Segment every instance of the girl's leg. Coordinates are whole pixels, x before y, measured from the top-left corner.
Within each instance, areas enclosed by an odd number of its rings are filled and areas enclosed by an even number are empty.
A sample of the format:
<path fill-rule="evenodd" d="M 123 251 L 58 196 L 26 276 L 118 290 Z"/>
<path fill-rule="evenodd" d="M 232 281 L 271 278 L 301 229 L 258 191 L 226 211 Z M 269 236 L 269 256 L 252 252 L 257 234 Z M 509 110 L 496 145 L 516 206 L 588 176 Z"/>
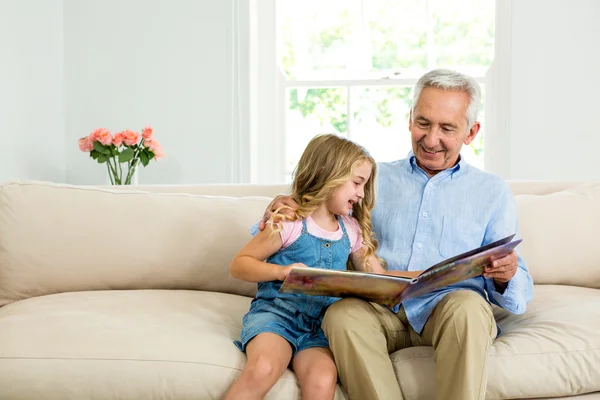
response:
<path fill-rule="evenodd" d="M 261 333 L 254 337 L 246 346 L 247 362 L 241 374 L 234 382 L 225 395 L 224 400 L 243 399 L 263 399 L 271 388 L 283 373 L 289 364 L 292 354 L 292 348 L 288 341 L 276 334 L 272 333 Z"/>
<path fill-rule="evenodd" d="M 298 378 L 300 383 L 303 400 L 324 399 L 333 399 L 335 392 L 337 380 L 337 372 L 332 353 L 329 349 L 321 347 L 314 347 L 299 351 L 292 361 L 292 367 Z"/>

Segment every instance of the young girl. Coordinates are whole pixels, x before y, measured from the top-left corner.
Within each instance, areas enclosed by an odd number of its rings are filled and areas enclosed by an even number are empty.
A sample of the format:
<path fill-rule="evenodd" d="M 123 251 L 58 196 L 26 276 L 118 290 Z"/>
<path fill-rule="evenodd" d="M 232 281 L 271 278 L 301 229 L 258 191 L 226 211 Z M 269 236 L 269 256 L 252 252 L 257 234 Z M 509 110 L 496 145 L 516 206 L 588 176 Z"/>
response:
<path fill-rule="evenodd" d="M 348 259 L 354 269 L 379 273 L 385 272 L 375 254 L 377 243 L 372 233 L 370 212 L 374 204 L 374 184 L 376 164 L 366 150 L 351 141 L 334 135 L 320 135 L 312 139 L 306 148 L 296 168 L 291 197 L 300 205 L 292 219 L 275 211 L 267 228 L 256 235 L 236 256 L 230 266 L 231 276 L 251 282 L 258 282 L 258 293 L 244 319 L 240 342 L 235 342 L 247 355 L 247 362 L 241 374 L 227 392 L 225 399 L 263 399 L 290 363 L 299 380 L 303 399 L 333 399 L 337 380 L 336 367 L 320 324 L 326 309 L 336 298 L 277 293 L 293 266 L 345 270 Z"/>

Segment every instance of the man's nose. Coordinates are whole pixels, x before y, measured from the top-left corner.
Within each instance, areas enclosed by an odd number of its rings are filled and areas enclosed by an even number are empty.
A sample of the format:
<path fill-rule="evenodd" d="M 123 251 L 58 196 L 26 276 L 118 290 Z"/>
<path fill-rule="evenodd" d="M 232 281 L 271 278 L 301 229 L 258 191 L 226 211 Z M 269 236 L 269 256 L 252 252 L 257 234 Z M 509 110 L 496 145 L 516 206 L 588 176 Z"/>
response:
<path fill-rule="evenodd" d="M 440 135 L 441 133 L 439 128 L 435 127 L 434 127 L 426 134 L 423 140 L 423 141 L 426 146 L 427 147 L 431 149 L 435 148 L 439 142 Z"/>

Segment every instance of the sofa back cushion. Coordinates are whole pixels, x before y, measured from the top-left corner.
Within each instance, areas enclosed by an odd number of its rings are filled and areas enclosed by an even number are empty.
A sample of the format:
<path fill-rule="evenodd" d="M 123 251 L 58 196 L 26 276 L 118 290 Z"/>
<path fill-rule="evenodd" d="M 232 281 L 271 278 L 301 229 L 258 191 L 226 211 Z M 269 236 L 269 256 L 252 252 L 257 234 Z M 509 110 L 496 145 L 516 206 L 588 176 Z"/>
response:
<path fill-rule="evenodd" d="M 150 193 L 132 190 L 114 190 L 34 182 L 9 183 L 0 187 L 0 306 L 26 298 L 61 292 L 114 289 L 191 289 L 215 291 L 251 296 L 255 293 L 256 285 L 229 277 L 228 266 L 232 258 L 251 237 L 248 229 L 263 213 L 271 199 L 266 197 L 239 198 L 180 194 Z"/>
<path fill-rule="evenodd" d="M 59 292 L 112 289 L 189 289 L 216 291 L 251 296 L 255 293 L 256 285 L 229 277 L 228 265 L 235 254 L 250 238 L 249 228 L 263 212 L 271 197 L 234 197 L 169 193 L 150 193 L 130 188 L 96 188 L 36 182 L 16 182 L 0 186 L 0 306 L 22 299 Z M 526 261 L 535 282 L 539 284 L 565 284 L 600 288 L 600 184 L 589 183 L 557 192 L 541 195 L 517 194 L 515 198 L 519 215 L 520 234 L 525 241 L 518 248 Z M 171 192 L 203 192 L 195 187 L 168 187 Z M 255 186 L 248 186 L 248 191 L 240 185 L 235 194 L 258 193 Z M 266 193 L 281 192 L 281 187 L 275 187 Z"/>
<path fill-rule="evenodd" d="M 524 240 L 518 249 L 526 261 L 535 284 L 561 284 L 600 288 L 600 183 L 588 183 L 570 189 L 543 195 L 519 195 L 515 196 L 519 216 L 520 234 Z"/>

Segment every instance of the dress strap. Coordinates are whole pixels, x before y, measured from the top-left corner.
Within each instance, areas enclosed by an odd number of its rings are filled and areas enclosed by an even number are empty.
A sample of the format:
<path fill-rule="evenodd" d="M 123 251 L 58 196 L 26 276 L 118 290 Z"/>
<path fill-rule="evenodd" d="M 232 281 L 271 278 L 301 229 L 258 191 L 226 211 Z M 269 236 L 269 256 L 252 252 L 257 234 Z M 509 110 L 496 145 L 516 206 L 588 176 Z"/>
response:
<path fill-rule="evenodd" d="M 337 216 L 338 221 L 343 233 L 343 234 L 347 234 L 347 232 L 345 226 L 341 217 L 342 216 Z"/>
<path fill-rule="evenodd" d="M 302 222 L 303 230 L 306 234 L 308 232 L 306 222 L 306 218 L 302 218 Z"/>

